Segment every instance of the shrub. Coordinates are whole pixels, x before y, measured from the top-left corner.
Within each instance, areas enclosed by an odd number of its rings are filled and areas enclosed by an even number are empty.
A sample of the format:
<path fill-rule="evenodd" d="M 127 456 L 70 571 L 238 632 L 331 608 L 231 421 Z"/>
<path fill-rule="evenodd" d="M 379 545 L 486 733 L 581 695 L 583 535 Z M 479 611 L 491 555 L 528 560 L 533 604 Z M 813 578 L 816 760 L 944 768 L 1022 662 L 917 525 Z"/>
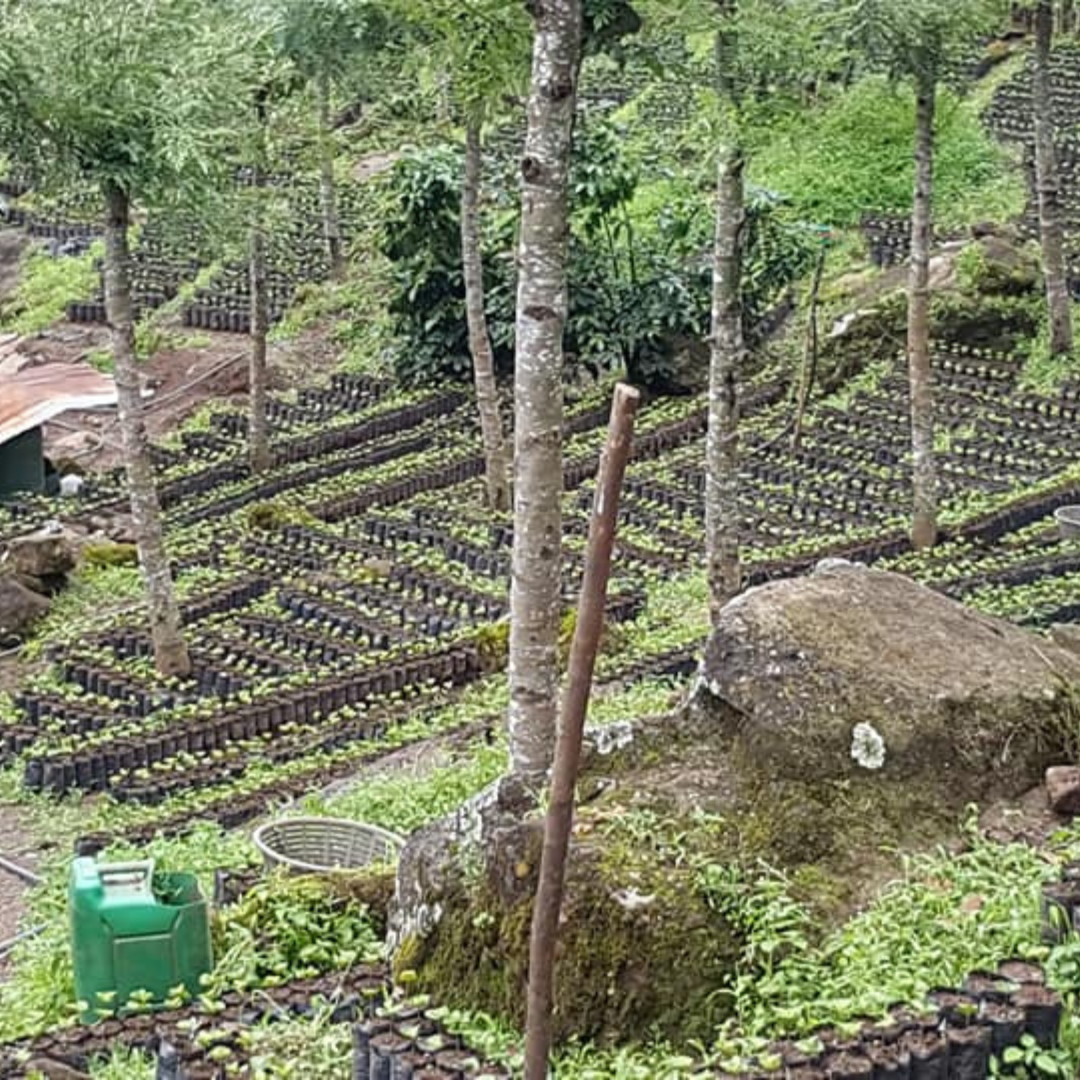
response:
<path fill-rule="evenodd" d="M 672 365 L 671 338 L 703 339 L 708 332 L 711 297 L 711 198 L 674 179 L 668 191 L 653 182 L 638 199 L 639 174 L 623 151 L 620 133 L 611 124 L 594 124 L 581 130 L 572 176 L 573 217 L 569 251 L 569 309 L 564 348 L 569 359 L 593 374 L 622 368 L 635 383 L 662 388 Z M 461 161 L 455 150 L 446 146 L 407 155 L 394 170 L 382 249 L 394 264 L 395 371 L 404 382 L 423 383 L 442 377 L 465 379 L 471 370 L 465 316 L 459 228 Z M 812 233 L 793 218 L 784 200 L 758 189 L 750 197 L 744 285 L 747 325 L 753 327 L 795 278 L 807 268 L 815 250 Z M 506 371 L 513 361 L 516 283 L 513 253 L 518 221 L 514 213 L 489 214 L 485 236 L 486 312 L 497 365 Z"/>

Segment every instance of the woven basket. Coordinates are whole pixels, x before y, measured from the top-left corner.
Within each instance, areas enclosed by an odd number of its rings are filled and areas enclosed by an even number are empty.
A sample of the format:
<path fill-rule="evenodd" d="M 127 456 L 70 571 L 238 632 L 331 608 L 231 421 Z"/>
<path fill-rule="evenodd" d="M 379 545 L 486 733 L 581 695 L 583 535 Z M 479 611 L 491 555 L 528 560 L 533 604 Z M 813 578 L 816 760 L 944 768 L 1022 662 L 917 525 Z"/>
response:
<path fill-rule="evenodd" d="M 253 833 L 253 841 L 268 867 L 283 866 L 294 872 L 307 873 L 360 868 L 371 863 L 395 859 L 404 843 L 402 838 L 379 827 L 348 820 L 323 817 L 298 817 L 282 819 L 262 825 Z"/>
<path fill-rule="evenodd" d="M 1080 506 L 1072 505 L 1062 507 L 1055 511 L 1055 515 L 1060 537 L 1067 540 L 1080 537 Z"/>

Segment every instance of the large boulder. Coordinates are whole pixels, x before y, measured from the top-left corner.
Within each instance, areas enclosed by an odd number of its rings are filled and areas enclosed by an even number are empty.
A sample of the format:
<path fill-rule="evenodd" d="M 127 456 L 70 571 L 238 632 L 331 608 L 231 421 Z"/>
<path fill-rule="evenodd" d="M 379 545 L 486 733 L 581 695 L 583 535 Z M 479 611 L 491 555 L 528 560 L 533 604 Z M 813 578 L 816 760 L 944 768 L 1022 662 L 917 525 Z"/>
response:
<path fill-rule="evenodd" d="M 12 575 L 0 575 L 0 643 L 23 637 L 36 621 L 49 610 L 50 604 L 48 599 L 27 587 Z"/>
<path fill-rule="evenodd" d="M 898 872 L 899 854 L 960 840 L 965 806 L 1018 794 L 1039 784 L 1046 766 L 1062 761 L 1074 715 L 1080 660 L 1033 634 L 976 613 L 903 577 L 833 561 L 810 576 L 754 588 L 723 610 L 690 704 L 676 714 L 596 730 L 586 743 L 557 962 L 556 1032 L 602 1041 L 632 1040 L 651 1028 L 677 1041 L 711 1037 L 730 1003 L 721 989 L 742 956 L 742 935 L 709 900 L 706 878 L 723 882 L 728 871 L 753 874 L 763 862 L 785 872 L 797 897 L 814 909 L 824 928 L 843 918 Z M 390 922 L 396 970 L 451 1004 L 484 1009 L 521 1022 L 525 1000 L 527 943 L 541 839 L 540 819 L 504 783 L 458 814 L 414 834 L 403 852 Z"/>
<path fill-rule="evenodd" d="M 777 779 L 849 780 L 873 770 L 871 743 L 880 747 L 882 780 L 903 782 L 913 778 L 952 805 L 1021 793 L 1040 780 L 1049 746 L 1068 719 L 1072 685 L 1080 686 L 1080 659 L 1040 637 L 1004 621 L 978 613 L 902 576 L 831 560 L 806 577 L 771 583 L 741 595 L 725 608 L 707 647 L 700 700 L 735 737 L 750 761 Z"/>
<path fill-rule="evenodd" d="M 31 533 L 16 537 L 8 542 L 4 567 L 15 573 L 49 582 L 60 582 L 77 564 L 82 539 L 70 530 L 58 525 L 48 525 Z"/>

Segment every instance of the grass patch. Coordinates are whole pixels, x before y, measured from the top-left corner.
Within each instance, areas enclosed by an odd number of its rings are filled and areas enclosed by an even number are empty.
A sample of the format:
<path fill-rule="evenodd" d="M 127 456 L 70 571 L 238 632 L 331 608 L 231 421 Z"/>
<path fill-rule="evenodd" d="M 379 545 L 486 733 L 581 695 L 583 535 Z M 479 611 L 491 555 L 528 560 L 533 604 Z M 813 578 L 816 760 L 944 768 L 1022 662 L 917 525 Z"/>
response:
<path fill-rule="evenodd" d="M 400 834 L 405 835 L 452 812 L 502 774 L 507 766 L 507 751 L 502 739 L 490 743 L 479 742 L 451 763 L 437 767 L 421 775 L 411 774 L 405 770 L 372 776 L 344 795 L 331 801 L 316 799 L 306 800 L 305 811 L 352 819 L 380 826 Z"/>
<path fill-rule="evenodd" d="M 1027 346 L 1024 367 L 1020 382 L 1021 387 L 1041 393 L 1051 393 L 1059 389 L 1064 382 L 1080 375 L 1080 336 L 1069 354 L 1053 355 L 1050 349 L 1050 331 L 1048 314 L 1043 306 L 1039 331 Z M 1072 304 L 1072 316 L 1075 334 L 1080 335 L 1080 304 Z"/>
<path fill-rule="evenodd" d="M 31 249 L 24 258 L 19 281 L 14 293 L 0 310 L 0 330 L 29 336 L 39 333 L 65 317 L 68 304 L 85 298 L 93 293 L 98 283 L 98 274 L 93 263 L 104 254 L 101 244 L 96 242 L 83 255 L 53 257 L 41 248 Z"/>
<path fill-rule="evenodd" d="M 911 93 L 879 78 L 868 78 L 820 110 L 793 117 L 777 126 L 751 163 L 755 182 L 784 193 L 803 216 L 836 225 L 855 225 L 864 213 L 907 212 L 911 204 L 913 184 L 914 105 Z M 1012 155 L 993 139 L 981 122 L 977 103 L 943 90 L 939 105 L 935 193 L 939 224 L 953 228 L 980 220 L 1006 220 L 1022 211 L 1025 195 L 1020 169 Z"/>

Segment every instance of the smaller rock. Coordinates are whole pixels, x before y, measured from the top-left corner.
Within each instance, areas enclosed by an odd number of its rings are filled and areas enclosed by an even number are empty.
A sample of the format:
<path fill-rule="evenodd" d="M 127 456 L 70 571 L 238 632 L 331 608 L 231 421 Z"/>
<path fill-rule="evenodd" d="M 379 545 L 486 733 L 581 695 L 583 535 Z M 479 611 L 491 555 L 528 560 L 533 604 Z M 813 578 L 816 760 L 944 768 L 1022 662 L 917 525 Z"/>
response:
<path fill-rule="evenodd" d="M 69 1064 L 56 1058 L 41 1056 L 36 1056 L 29 1059 L 26 1063 L 27 1075 L 36 1076 L 40 1075 L 48 1080 L 90 1080 L 89 1074 L 73 1067 Z"/>
<path fill-rule="evenodd" d="M 22 636 L 28 631 L 34 622 L 49 610 L 50 604 L 48 600 L 38 593 L 29 589 L 12 576 L 1 576 L 0 581 L 0 640 L 8 640 Z"/>
<path fill-rule="evenodd" d="M 71 571 L 76 565 L 79 548 L 78 538 L 73 533 L 54 523 L 50 523 L 35 532 L 14 538 L 9 542 L 6 560 L 7 567 L 16 573 L 44 579 L 60 577 Z"/>
<path fill-rule="evenodd" d="M 20 584 L 27 589 L 44 597 L 48 597 L 52 594 L 49 587 L 42 579 L 28 575 L 17 573 L 10 575 Z"/>
<path fill-rule="evenodd" d="M 1075 816 L 1080 814 L 1080 766 L 1054 766 L 1046 770 L 1045 781 L 1049 804 L 1053 812 L 1066 816 Z"/>
<path fill-rule="evenodd" d="M 105 531 L 107 536 L 114 542 L 124 544 L 136 544 L 136 531 L 133 517 L 129 514 L 117 514 L 108 519 L 108 523 Z"/>

